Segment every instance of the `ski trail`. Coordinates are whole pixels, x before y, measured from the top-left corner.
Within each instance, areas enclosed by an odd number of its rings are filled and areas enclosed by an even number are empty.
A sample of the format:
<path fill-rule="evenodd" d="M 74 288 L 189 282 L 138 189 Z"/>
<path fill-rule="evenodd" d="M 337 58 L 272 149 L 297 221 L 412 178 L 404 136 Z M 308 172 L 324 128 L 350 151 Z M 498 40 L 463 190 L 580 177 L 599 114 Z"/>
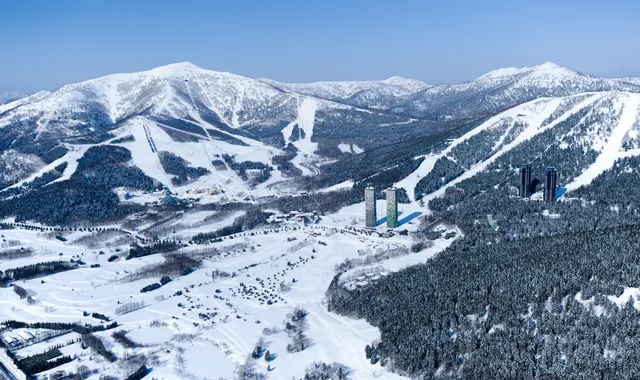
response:
<path fill-rule="evenodd" d="M 246 89 L 243 85 L 236 98 L 235 104 L 234 105 L 234 109 L 231 122 L 233 127 L 238 129 L 240 125 L 239 120 L 239 112 L 241 108 L 242 104 L 242 100 L 244 99 Z"/>
<path fill-rule="evenodd" d="M 617 125 L 608 138 L 608 141 L 593 164 L 579 176 L 566 186 L 568 192 L 589 184 L 599 175 L 606 170 L 612 167 L 615 162 L 621 155 L 621 149 L 624 137 L 638 119 L 638 108 L 640 105 L 640 97 L 636 94 L 629 94 L 623 101 L 623 110 Z"/>
<path fill-rule="evenodd" d="M 27 183 L 32 181 L 36 178 L 53 169 L 64 162 L 67 162 L 67 166 L 61 177 L 51 182 L 52 183 L 68 179 L 76 170 L 79 160 L 90 146 L 83 146 L 65 145 L 70 150 L 63 157 L 59 158 L 43 167 L 29 176 L 2 190 L 6 190 L 19 187 Z"/>
<path fill-rule="evenodd" d="M 313 154 L 317 148 L 318 143 L 312 143 L 311 138 L 313 134 L 315 115 L 317 108 L 317 102 L 311 98 L 305 98 L 300 105 L 298 112 L 298 116 L 299 128 L 304 131 L 305 136 L 304 139 L 297 141 L 294 144 L 303 154 Z"/>
<path fill-rule="evenodd" d="M 294 125 L 298 122 L 298 119 L 296 119 L 291 122 L 284 128 L 281 131 L 282 134 L 285 142 L 285 144 L 289 142 L 292 134 Z"/>
<path fill-rule="evenodd" d="M 488 159 L 472 166 L 472 168 L 434 192 L 427 195 L 422 198 L 425 205 L 426 212 L 430 213 L 427 205 L 430 200 L 443 195 L 446 189 L 474 176 L 485 169 L 505 153 L 524 142 L 564 121 L 579 110 L 597 101 L 601 98 L 596 96 L 578 104 L 551 123 L 541 128 L 540 126 L 545 119 L 550 116 L 561 102 L 557 99 L 547 105 L 544 110 L 537 115 L 530 116 L 528 126 L 515 140 L 510 143 L 505 145 L 497 152 Z"/>
<path fill-rule="evenodd" d="M 489 129 L 497 122 L 503 119 L 511 113 L 515 117 L 519 110 L 511 110 L 499 114 L 491 118 L 478 127 L 455 139 L 443 150 L 440 153 L 423 156 L 425 159 L 415 171 L 400 181 L 395 184 L 397 188 L 403 188 L 407 191 L 410 200 L 415 201 L 415 187 L 421 178 L 429 173 L 434 167 L 435 163 L 438 159 L 447 155 L 458 145 L 480 133 Z M 511 129 L 510 127 L 501 137 L 498 143 L 501 144 Z M 553 112 L 559 103 L 559 100 L 557 103 L 549 113 Z M 500 145 L 496 144 L 494 149 Z"/>
<path fill-rule="evenodd" d="M 191 115 L 200 125 L 204 130 L 208 140 L 210 141 L 211 137 L 206 127 L 204 126 L 197 107 L 192 94 L 191 87 L 188 83 L 186 86 L 187 90 L 191 103 L 191 105 L 194 110 L 194 115 Z M 212 158 L 208 151 L 205 140 L 202 140 L 201 144 L 206 155 L 208 160 L 208 164 L 215 173 L 215 169 L 212 163 Z"/>
<path fill-rule="evenodd" d="M 201 145 L 204 152 L 207 157 L 208 165 L 210 167 L 210 171 L 216 178 L 218 182 L 221 187 L 227 182 L 222 178 L 218 171 L 213 164 L 213 159 L 207 147 L 207 143 L 213 141 L 206 126 L 210 124 L 204 122 L 200 116 L 200 114 L 193 97 L 190 84 L 186 84 L 187 90 L 191 103 L 191 105 L 195 112 L 192 116 L 199 124 L 204 130 L 208 140 L 201 140 Z M 226 190 L 235 198 L 237 194 L 235 190 L 235 186 L 233 186 L 233 190 L 230 186 L 225 186 Z"/>
<path fill-rule="evenodd" d="M 459 177 L 453 180 L 431 194 L 426 195 L 422 199 L 426 204 L 429 200 L 444 194 L 445 189 L 473 176 L 487 167 L 500 156 L 522 142 L 527 140 L 562 122 L 579 110 L 597 101 L 601 97 L 595 96 L 587 99 L 576 105 L 557 119 L 542 128 L 541 123 L 554 112 L 560 104 L 561 99 L 557 98 L 551 99 L 538 99 L 527 104 L 534 105 L 539 102 L 547 102 L 542 111 L 537 114 L 531 115 L 531 111 L 526 111 L 526 107 L 517 107 L 494 116 L 478 127 L 453 140 L 446 149 L 435 155 L 427 155 L 422 163 L 413 173 L 396 183 L 397 188 L 403 187 L 407 192 L 411 200 L 415 203 L 415 187 L 419 180 L 432 170 L 438 158 L 445 156 L 456 146 L 490 127 L 495 123 L 506 117 L 512 116 L 515 118 L 524 111 L 528 114 L 525 118 L 529 126 L 523 131 L 510 143 L 503 146 L 488 159 L 473 166 Z M 500 142 L 504 142 L 504 138 L 510 129 L 501 137 Z"/>
<path fill-rule="evenodd" d="M 289 142 L 292 136 L 293 132 L 293 127 L 297 124 L 299 123 L 300 117 L 300 112 L 298 112 L 298 114 L 296 118 L 289 123 L 281 131 L 286 145 Z M 298 110 L 300 110 L 301 105 L 299 96 L 296 96 L 296 101 L 298 106 Z"/>
<path fill-rule="evenodd" d="M 294 158 L 291 162 L 302 171 L 303 175 L 312 175 L 314 172 L 319 175 L 319 170 L 310 170 L 307 166 L 305 156 L 314 154 L 318 144 L 311 142 L 315 118 L 315 113 L 317 109 L 317 102 L 311 98 L 304 98 L 301 103 L 298 97 L 298 113 L 297 118 L 292 121 L 285 127 L 281 131 L 286 145 L 289 143 L 293 133 L 293 127 L 297 124 L 298 128 L 303 130 L 305 135 L 305 139 L 296 139 L 292 144 L 299 150 Z"/>
<path fill-rule="evenodd" d="M 166 174 L 157 154 L 149 154 L 150 143 L 147 139 L 152 133 L 150 126 L 152 122 L 139 118 L 133 118 L 128 124 L 129 130 L 134 137 L 134 142 L 127 147 L 130 151 L 132 155 L 132 159 L 136 166 L 141 169 L 144 173 L 166 185 L 171 184 L 170 177 Z M 155 149 L 155 141 L 153 147 Z"/>
<path fill-rule="evenodd" d="M 502 145 L 515 126 L 518 121 L 519 120 L 515 119 L 510 123 L 510 125 L 506 130 L 500 137 L 496 143 L 494 145 L 491 151 L 492 152 L 496 152 Z"/>
<path fill-rule="evenodd" d="M 143 128 L 149 145 L 152 152 L 153 153 L 157 153 L 157 149 L 155 145 L 155 143 L 148 128 L 145 124 L 143 124 Z"/>
<path fill-rule="evenodd" d="M 197 107 L 193 97 L 190 85 L 187 85 L 188 93 L 191 101 L 191 105 L 194 110 L 194 113 L 189 113 L 193 119 L 197 121 L 199 125 L 203 128 L 208 140 L 202 140 L 201 143 L 204 153 L 206 154 L 210 171 L 215 177 L 219 185 L 225 189 L 233 198 L 238 198 L 238 193 L 237 184 L 245 182 L 231 170 L 228 175 L 221 174 L 213 164 L 213 157 L 209 150 L 209 144 L 218 140 L 211 137 L 208 128 L 213 129 L 242 141 L 250 146 L 259 146 L 266 147 L 266 144 L 243 136 L 235 135 L 225 132 L 203 120 Z M 225 153 L 234 156 L 236 152 L 232 150 L 225 149 L 224 144 L 216 144 L 215 149 L 221 153 Z M 227 184 L 228 180 L 233 180 L 233 185 Z M 241 104 L 237 102 L 237 107 Z M 237 108 L 234 112 L 236 114 Z"/>
<path fill-rule="evenodd" d="M 404 188 L 407 192 L 410 200 L 415 201 L 415 187 L 421 178 L 429 173 L 434 167 L 436 161 L 441 157 L 443 157 L 450 153 L 452 149 L 461 143 L 486 130 L 491 128 L 491 126 L 505 117 L 504 112 L 491 118 L 481 125 L 458 138 L 451 141 L 449 145 L 444 150 L 437 154 L 432 154 L 425 156 L 420 156 L 426 158 L 416 170 L 402 180 L 396 183 L 396 188 Z M 506 111 L 512 113 L 512 111 Z M 501 140 L 503 141 L 504 136 Z"/>
<path fill-rule="evenodd" d="M 187 91 L 190 98 L 192 108 L 195 110 L 195 114 L 188 113 L 200 124 L 200 126 L 204 129 L 208 139 L 212 141 L 216 141 L 216 139 L 211 137 L 208 128 L 210 128 L 224 134 L 239 140 L 251 146 L 267 146 L 263 142 L 242 136 L 229 133 L 205 121 L 201 118 L 199 110 L 195 103 L 190 85 L 187 85 Z M 232 123 L 233 128 L 239 128 L 238 116 L 237 114 L 241 108 L 241 97 L 238 97 L 236 103 Z M 234 153 L 221 148 L 220 150 L 223 150 L 227 153 L 232 154 Z M 243 86 L 242 95 L 243 99 L 245 90 Z"/>

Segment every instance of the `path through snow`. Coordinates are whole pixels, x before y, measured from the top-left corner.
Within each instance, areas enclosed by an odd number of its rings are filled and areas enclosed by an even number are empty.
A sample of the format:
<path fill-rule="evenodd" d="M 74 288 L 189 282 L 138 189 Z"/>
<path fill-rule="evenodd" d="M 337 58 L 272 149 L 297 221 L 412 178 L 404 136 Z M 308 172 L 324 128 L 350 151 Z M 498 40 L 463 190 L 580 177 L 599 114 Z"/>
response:
<path fill-rule="evenodd" d="M 312 143 L 311 138 L 313 134 L 315 115 L 317 108 L 317 101 L 311 98 L 305 98 L 300 105 L 298 112 L 298 127 L 304 131 L 305 137 L 293 144 L 304 154 L 313 154 L 317 148 L 318 143 Z"/>
<path fill-rule="evenodd" d="M 573 181 L 566 186 L 568 192 L 589 184 L 599 175 L 606 170 L 612 167 L 616 160 L 622 156 L 622 145 L 624 137 L 638 119 L 638 108 L 640 105 L 640 95 L 636 94 L 628 94 L 626 99 L 623 100 L 623 110 L 617 125 L 612 132 L 602 150 L 596 160 L 592 165 Z"/>

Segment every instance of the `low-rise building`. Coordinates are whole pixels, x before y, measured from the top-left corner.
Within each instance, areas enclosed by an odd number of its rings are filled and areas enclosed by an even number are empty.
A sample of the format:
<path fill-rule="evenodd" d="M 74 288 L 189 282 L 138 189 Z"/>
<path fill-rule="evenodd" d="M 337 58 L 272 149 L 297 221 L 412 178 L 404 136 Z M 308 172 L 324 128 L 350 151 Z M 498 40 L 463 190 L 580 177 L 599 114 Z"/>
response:
<path fill-rule="evenodd" d="M 161 204 L 166 205 L 175 205 L 180 203 L 180 199 L 171 195 L 172 194 L 167 194 L 160 200 Z"/>

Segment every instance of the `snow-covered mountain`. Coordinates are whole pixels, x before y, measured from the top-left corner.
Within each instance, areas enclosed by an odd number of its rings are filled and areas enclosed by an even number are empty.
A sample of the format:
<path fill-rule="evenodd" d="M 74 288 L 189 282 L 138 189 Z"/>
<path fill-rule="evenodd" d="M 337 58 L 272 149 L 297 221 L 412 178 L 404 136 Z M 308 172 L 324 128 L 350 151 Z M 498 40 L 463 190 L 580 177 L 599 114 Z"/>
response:
<path fill-rule="evenodd" d="M 431 85 L 421 81 L 395 76 L 384 80 L 376 81 L 352 81 L 318 82 L 306 84 L 290 84 L 264 79 L 261 80 L 285 91 L 294 92 L 309 95 L 320 98 L 333 100 L 356 106 L 367 108 L 381 108 L 385 109 L 390 108 L 394 105 L 401 103 L 413 94 L 431 87 Z"/>
<path fill-rule="evenodd" d="M 521 103 L 542 97 L 552 97 L 567 96 L 585 92 L 620 91 L 640 92 L 640 84 L 636 78 L 600 78 L 580 73 L 548 62 L 537 65 L 520 68 L 503 68 L 492 71 L 469 82 L 460 84 L 434 86 L 412 95 L 406 103 L 395 108 L 395 112 L 413 115 L 417 117 L 442 118 L 461 118 L 481 114 L 491 114 Z"/>
<path fill-rule="evenodd" d="M 226 134 L 251 134 L 253 138 L 277 146 L 283 146 L 281 129 L 297 119 L 304 99 L 312 98 L 315 110 L 348 110 L 354 108 L 336 101 L 343 97 L 352 97 L 365 89 L 380 96 L 404 96 L 424 87 L 416 82 L 395 78 L 380 82 L 327 84 L 317 86 L 319 91 L 312 91 L 300 86 L 300 91 L 291 91 L 299 85 L 286 86 L 227 73 L 204 70 L 190 63 L 181 63 L 161 67 L 145 72 L 126 74 L 116 74 L 65 86 L 51 93 L 42 92 L 5 105 L 0 108 L 0 127 L 17 134 L 30 133 L 35 140 L 66 137 L 106 131 L 134 116 L 142 116 L 146 118 L 168 120 L 199 125 L 189 132 L 204 135 L 203 127 Z M 407 117 L 387 115 L 384 123 L 409 121 Z"/>
<path fill-rule="evenodd" d="M 391 110 L 395 113 L 434 120 L 469 118 L 481 114 L 492 114 L 521 103 L 542 97 L 568 96 L 585 92 L 618 91 L 640 92 L 640 79 L 634 77 L 620 78 L 601 78 L 583 74 L 550 62 L 545 62 L 537 65 L 518 68 L 513 67 L 496 69 L 466 83 L 434 85 L 419 81 L 397 77 L 393 77 L 386 80 L 365 82 L 321 82 L 306 84 L 287 84 L 268 80 L 264 81 L 284 90 L 312 95 L 320 98 L 333 100 L 359 107 Z"/>
<path fill-rule="evenodd" d="M 202 69 L 187 62 L 155 68 L 145 72 L 126 74 L 116 74 L 65 86 L 51 93 L 42 92 L 0 108 L 0 128 L 19 122 L 37 127 L 37 134 L 49 137 L 71 136 L 87 132 L 86 127 L 90 124 L 94 131 L 110 129 L 112 125 L 137 115 L 155 118 L 186 120 L 197 124 L 203 121 L 210 126 L 223 129 L 228 133 L 235 133 L 228 128 L 252 131 L 256 128 L 259 139 L 262 132 L 270 126 L 287 124 L 295 119 L 304 98 L 313 97 L 319 109 L 335 108 L 340 109 L 352 108 L 336 102 L 356 96 L 368 97 L 361 92 L 375 93 L 380 96 L 402 97 L 429 86 L 420 82 L 396 78 L 375 82 L 342 82 L 305 85 L 287 85 L 276 82 L 249 78 L 233 74 Z"/>
<path fill-rule="evenodd" d="M 519 105 L 496 115 L 458 138 L 451 141 L 445 149 L 436 154 L 427 155 L 419 168 L 395 185 L 408 190 L 410 198 L 428 201 L 444 194 L 445 189 L 467 180 L 467 186 L 478 186 L 474 191 L 513 184 L 518 168 L 524 164 L 531 164 L 535 173 L 540 177 L 546 167 L 556 167 L 559 173 L 558 184 L 570 192 L 586 185 L 606 170 L 611 168 L 618 159 L 640 155 L 640 93 L 614 92 L 589 93 L 557 98 L 541 98 Z"/>
<path fill-rule="evenodd" d="M 283 146 L 281 130 L 298 117 L 299 110 L 305 98 L 313 98 L 316 111 L 336 110 L 370 113 L 371 109 L 393 110 L 393 114 L 380 111 L 375 115 L 381 125 L 386 125 L 411 122 L 404 114 L 409 114 L 416 118 L 439 119 L 454 119 L 494 113 L 520 103 L 540 97 L 566 96 L 584 92 L 619 90 L 640 92 L 640 85 L 637 78 L 606 79 L 584 75 L 548 62 L 531 67 L 498 69 L 467 83 L 452 85 L 432 85 L 419 81 L 396 77 L 378 81 L 356 82 L 320 82 L 308 84 L 289 84 L 263 79 L 253 79 L 233 74 L 206 70 L 186 62 L 156 68 L 145 72 L 126 74 L 116 74 L 63 87 L 51 93 L 41 92 L 0 107 L 0 126 L 21 134 L 27 131 L 37 138 L 58 138 L 110 130 L 115 125 L 135 116 L 192 123 L 227 134 L 239 134 L 238 130 L 253 134 L 256 139 L 272 145 Z M 350 117 L 349 123 L 357 124 L 362 117 Z M 20 123 L 19 132 L 10 127 Z M 204 135 L 206 131 L 192 130 Z M 367 123 L 376 123 L 370 118 Z"/>
<path fill-rule="evenodd" d="M 0 151 L 11 150 L 11 156 L 30 163 L 29 169 L 48 167 L 81 148 L 78 144 L 106 142 L 125 135 L 140 136 L 140 141 L 150 145 L 152 152 L 167 151 L 183 156 L 195 154 L 188 144 L 197 144 L 206 150 L 192 164 L 201 167 L 211 167 L 215 155 L 230 154 L 246 162 L 251 154 L 255 161 L 270 165 L 272 156 L 282 154 L 281 149 L 290 142 L 299 153 L 313 159 L 329 156 L 338 157 L 355 153 L 370 146 L 388 142 L 372 140 L 368 134 L 360 131 L 360 127 L 373 128 L 382 132 L 390 131 L 390 125 L 397 125 L 425 134 L 430 133 L 430 125 L 405 116 L 359 108 L 341 102 L 336 95 L 332 101 L 312 92 L 295 91 L 264 81 L 228 73 L 206 70 L 186 62 L 161 67 L 140 73 L 116 74 L 65 86 L 53 92 L 41 92 L 0 106 Z M 384 96 L 406 95 L 423 86 L 400 78 L 392 78 L 387 81 L 329 86 L 342 94 L 354 95 L 356 88 L 367 88 Z M 311 173 L 303 156 L 295 160 L 293 173 Z M 20 175 L 7 175 L 3 184 L 10 184 L 25 174 L 23 169 Z M 346 129 L 334 120 L 346 120 L 352 128 Z M 338 147 L 351 146 L 348 152 Z M 313 134 L 317 124 L 321 132 Z"/>
<path fill-rule="evenodd" d="M 72 176 L 81 157 L 93 145 L 116 144 L 131 151 L 131 164 L 153 179 L 185 191 L 208 185 L 222 186 L 236 199 L 245 197 L 250 192 L 255 195 L 273 195 L 287 188 L 282 185 L 299 176 L 334 170 L 344 176 L 355 173 L 363 178 L 343 178 L 361 182 L 375 174 L 361 168 L 363 164 L 389 173 L 385 161 L 392 162 L 395 169 L 411 170 L 401 164 L 412 152 L 402 152 L 404 142 L 421 141 L 430 146 L 430 136 L 459 128 L 466 123 L 465 118 L 480 118 L 535 99 L 542 103 L 557 104 L 559 112 L 577 99 L 603 97 L 610 100 L 591 104 L 592 109 L 583 111 L 594 115 L 609 107 L 623 90 L 628 98 L 640 90 L 640 85 L 635 78 L 608 79 L 589 76 L 549 63 L 529 67 L 498 69 L 465 84 L 433 86 L 423 82 L 396 77 L 380 81 L 360 82 L 323 82 L 307 84 L 289 84 L 206 70 L 185 62 L 137 73 L 117 74 L 65 86 L 53 92 L 40 92 L 0 106 L 0 164 L 4 169 L 0 178 L 1 188 L 21 186 L 65 164 L 61 181 Z M 192 177 L 167 172 L 166 159 L 174 156 L 200 174 Z M 416 190 L 417 180 L 429 174 L 427 159 L 404 185 L 409 194 L 422 194 L 429 186 Z M 491 136 L 505 140 L 516 139 L 522 117 L 507 112 L 509 129 Z M 334 164 L 320 168 L 323 161 L 339 162 L 363 152 L 372 152 L 372 159 L 347 161 L 348 170 Z M 581 136 L 579 141 L 593 139 L 584 132 L 595 128 L 593 119 L 588 119 L 580 129 L 570 131 L 570 136 Z M 470 163 L 478 153 L 491 154 L 484 147 L 460 154 L 451 161 Z M 274 169 L 255 180 L 248 178 L 245 170 L 256 171 Z M 634 137 L 630 135 L 625 144 L 635 147 Z M 388 175 L 387 182 L 404 179 Z M 388 150 L 392 146 L 400 147 L 398 152 Z M 555 137 L 560 141 L 566 136 L 562 134 Z"/>
<path fill-rule="evenodd" d="M 49 95 L 51 93 L 48 91 L 41 91 L 34 94 L 15 97 L 14 98 L 10 97 L 5 98 L 4 102 L 0 101 L 0 114 L 25 104 L 38 101 Z"/>
<path fill-rule="evenodd" d="M 0 105 L 15 101 L 26 96 L 28 95 L 26 94 L 21 92 L 15 91 L 0 91 Z"/>
<path fill-rule="evenodd" d="M 288 84 L 204 70 L 184 62 L 139 73 L 113 75 L 32 95 L 0 106 L 0 226 L 3 236 L 0 278 L 2 338 L 17 360 L 2 360 L 3 371 L 53 377 L 58 372 L 137 378 L 152 371 L 154 378 L 207 378 L 214 371 L 217 377 L 403 379 L 400 374 L 415 377 L 508 377 L 505 373 L 539 373 L 567 379 L 591 367 L 589 378 L 605 377 L 603 370 L 636 372 L 622 342 L 634 333 L 640 306 L 636 266 L 640 216 L 635 197 L 640 182 L 640 96 L 637 78 L 605 79 L 584 75 L 552 64 L 494 70 L 466 84 L 433 86 L 396 77 L 384 81 Z M 399 188 L 399 223 L 394 232 L 385 225 L 364 229 L 363 187 Z M 542 202 L 539 180 L 547 167 L 556 167 L 562 196 L 558 202 Z M 518 197 L 518 167 L 531 164 L 533 196 Z M 375 204 L 380 217 L 388 210 L 385 198 Z M 533 331 L 554 332 L 543 339 Z M 513 337 L 528 344 L 515 347 Z"/>
<path fill-rule="evenodd" d="M 143 113 L 153 116 L 182 118 L 188 116 L 190 112 L 215 113 L 212 117 L 216 118 L 218 122 L 237 128 L 256 118 L 257 113 L 268 108 L 283 112 L 296 108 L 292 102 L 295 98 L 256 80 L 227 73 L 220 73 L 201 69 L 189 63 L 180 63 L 157 68 L 146 72 L 127 74 L 116 74 L 63 87 L 46 96 L 25 103 L 13 109 L 10 114 L 4 114 L 0 125 L 6 125 L 15 120 L 28 120 L 37 124 L 41 127 L 39 132 L 49 134 L 58 133 L 70 135 L 77 132 L 86 132 L 81 129 L 83 118 L 102 118 L 105 124 L 117 122 L 129 117 Z M 70 122 L 63 128 L 56 128 L 60 121 Z"/>

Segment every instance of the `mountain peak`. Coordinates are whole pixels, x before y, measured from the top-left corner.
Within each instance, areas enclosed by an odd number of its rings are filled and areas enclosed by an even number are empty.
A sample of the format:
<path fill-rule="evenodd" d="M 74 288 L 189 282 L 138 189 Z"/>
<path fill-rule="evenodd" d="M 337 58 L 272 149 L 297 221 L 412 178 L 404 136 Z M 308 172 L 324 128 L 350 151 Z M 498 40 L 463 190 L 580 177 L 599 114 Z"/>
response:
<path fill-rule="evenodd" d="M 383 80 L 383 82 L 390 83 L 402 83 L 408 81 L 413 81 L 413 80 L 405 78 L 401 76 L 393 76 Z"/>
<path fill-rule="evenodd" d="M 490 80 L 501 79 L 518 75 L 527 74 L 545 73 L 552 72 L 561 76 L 574 75 L 576 72 L 551 62 L 547 61 L 536 65 L 517 68 L 515 67 L 509 67 L 493 70 L 477 78 L 476 80 Z"/>
<path fill-rule="evenodd" d="M 422 90 L 431 86 L 427 83 L 419 80 L 414 79 L 410 79 L 399 76 L 393 76 L 379 82 L 389 85 L 392 85 L 405 88 L 410 91 L 415 92 Z"/>
<path fill-rule="evenodd" d="M 532 66 L 532 68 L 534 68 L 538 70 L 548 70 L 561 68 L 564 69 L 563 67 L 552 62 L 546 61 L 545 62 Z"/>
<path fill-rule="evenodd" d="M 406 78 L 401 76 L 393 76 L 381 81 L 384 83 L 399 85 L 404 85 L 414 83 L 421 83 L 426 84 L 426 83 L 419 80 Z"/>
<path fill-rule="evenodd" d="M 157 67 L 151 70 L 151 72 L 161 75 L 166 76 L 172 76 L 198 71 L 203 69 L 190 62 L 186 61 L 184 62 L 175 63 L 163 66 Z"/>

